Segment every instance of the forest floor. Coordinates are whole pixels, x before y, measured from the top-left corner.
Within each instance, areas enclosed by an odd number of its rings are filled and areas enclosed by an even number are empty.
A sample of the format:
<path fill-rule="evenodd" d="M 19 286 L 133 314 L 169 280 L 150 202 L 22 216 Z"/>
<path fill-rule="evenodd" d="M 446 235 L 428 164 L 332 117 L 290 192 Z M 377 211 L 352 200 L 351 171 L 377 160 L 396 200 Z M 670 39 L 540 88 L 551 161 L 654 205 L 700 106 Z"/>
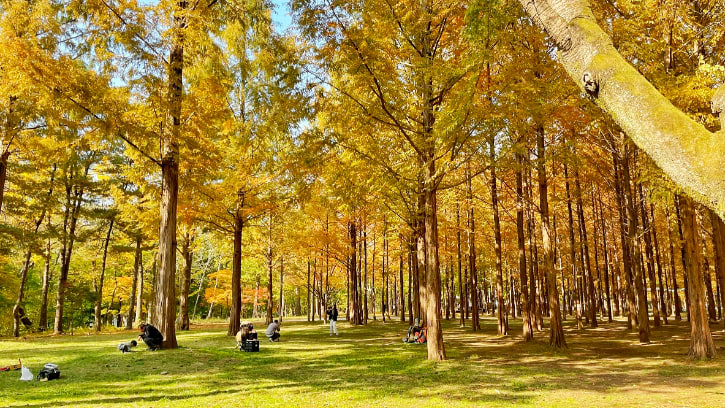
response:
<path fill-rule="evenodd" d="M 0 366 L 16 363 L 20 357 L 36 375 L 44 363 L 53 362 L 61 366 L 61 380 L 48 382 L 20 382 L 20 371 L 0 373 L 0 407 L 94 406 L 111 407 L 143 406 L 154 407 L 319 407 L 509 407 L 725 407 L 725 338 L 721 325 L 713 327 L 720 358 L 709 362 L 688 362 L 689 329 L 685 321 L 652 330 L 652 344 L 639 345 L 636 332 L 627 332 L 622 321 L 601 324 L 599 328 L 576 331 L 571 318 L 566 321 L 567 350 L 555 351 L 548 347 L 548 332 L 535 333 L 536 340 L 528 343 L 521 341 L 521 320 L 511 320 L 511 336 L 497 337 L 495 318 L 482 318 L 482 331 L 476 334 L 452 321 L 443 323 L 448 361 L 437 363 L 425 361 L 425 346 L 402 344 L 406 323 L 377 321 L 361 328 L 339 322 L 340 337 L 329 337 L 327 328 L 318 323 L 285 320 L 280 343 L 269 343 L 264 336 L 261 321 L 256 325 L 261 337 L 259 354 L 236 351 L 234 339 L 226 336 L 224 325 L 195 325 L 190 332 L 178 333 L 179 350 L 148 352 L 142 344 L 132 353 L 123 355 L 116 350 L 117 343 L 135 338 L 136 331 L 89 335 L 29 337 L 25 339 L 0 339 Z"/>

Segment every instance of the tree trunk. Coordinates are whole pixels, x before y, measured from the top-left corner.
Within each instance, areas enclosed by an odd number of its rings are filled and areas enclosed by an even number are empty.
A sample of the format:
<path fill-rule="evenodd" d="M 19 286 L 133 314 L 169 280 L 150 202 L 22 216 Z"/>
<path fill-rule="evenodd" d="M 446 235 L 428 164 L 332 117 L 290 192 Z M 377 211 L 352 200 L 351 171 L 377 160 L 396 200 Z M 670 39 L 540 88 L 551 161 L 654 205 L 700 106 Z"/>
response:
<path fill-rule="evenodd" d="M 367 247 L 367 220 L 363 234 L 363 245 L 364 267 L 364 295 L 363 300 L 364 302 L 363 306 L 364 310 L 364 323 L 367 324 L 369 315 L 368 304 L 368 289 L 369 291 L 368 282 L 368 270 Z M 401 249 L 402 252 L 402 246 Z"/>
<path fill-rule="evenodd" d="M 445 360 L 446 357 L 441 326 L 440 289 L 440 278 L 438 249 L 437 190 L 431 185 L 427 185 L 425 192 L 425 240 L 427 263 L 425 284 L 422 288 L 428 331 L 427 342 L 428 360 Z M 434 161 L 430 160 L 427 167 L 426 179 L 430 180 L 436 175 Z"/>
<path fill-rule="evenodd" d="M 464 303 L 466 300 L 464 296 L 462 267 L 461 238 L 460 215 L 460 204 L 458 201 L 456 204 L 456 216 L 457 252 L 458 274 L 459 291 L 460 303 L 460 326 L 465 328 L 465 316 Z"/>
<path fill-rule="evenodd" d="M 268 283 L 267 287 L 268 291 L 268 296 L 266 316 L 265 324 L 268 325 L 273 321 L 273 261 L 272 234 L 272 214 L 270 210 L 269 215 L 268 245 L 267 257 L 268 265 Z"/>
<path fill-rule="evenodd" d="M 544 268 L 547 280 L 550 317 L 550 345 L 559 348 L 566 346 L 562 324 L 557 285 L 551 239 L 549 219 L 549 214 L 546 171 L 545 166 L 546 159 L 545 155 L 544 138 L 544 128 L 540 125 L 536 128 L 537 142 L 537 169 L 539 188 L 539 208 L 541 216 L 542 244 L 544 259 Z"/>
<path fill-rule="evenodd" d="M 106 264 L 108 247 L 115 219 L 113 216 L 109 222 L 109 226 L 103 249 L 102 266 L 96 293 L 96 299 L 94 309 L 94 327 L 96 332 L 100 332 L 102 324 L 101 321 L 101 314 L 105 268 Z"/>
<path fill-rule="evenodd" d="M 720 292 L 720 299 L 721 307 L 725 307 L 725 225 L 722 220 L 714 211 L 709 210 L 712 227 L 712 235 L 714 258 L 716 278 L 719 283 Z"/>
<path fill-rule="evenodd" d="M 607 243 L 606 220 L 604 216 L 602 201 L 601 196 L 601 191 L 597 187 L 599 209 L 602 233 L 604 262 L 604 276 L 607 307 L 607 315 L 609 324 L 613 321 L 612 310 L 612 305 L 610 287 L 610 279 L 609 275 L 610 265 L 608 252 L 609 248 Z"/>
<path fill-rule="evenodd" d="M 623 176 L 623 184 L 624 196 L 626 200 L 628 220 L 628 238 L 629 246 L 632 251 L 632 262 L 634 273 L 633 279 L 637 294 L 637 302 L 639 337 L 641 343 L 649 343 L 650 332 L 648 311 L 647 306 L 646 291 L 644 286 L 642 265 L 640 261 L 641 256 L 638 236 L 639 232 L 637 214 L 636 210 L 635 197 L 631 188 L 630 168 L 629 164 L 630 150 L 629 143 L 625 138 L 624 143 L 624 157 L 622 162 Z"/>
<path fill-rule="evenodd" d="M 675 107 L 630 64 L 615 49 L 610 38 L 599 26 L 587 0 L 520 0 L 521 4 L 537 24 L 546 30 L 560 51 L 559 59 L 573 80 L 593 98 L 652 159 L 677 185 L 694 194 L 698 201 L 714 209 L 721 215 L 725 214 L 725 153 L 725 141 L 721 134 L 708 131 L 704 126 Z"/>
<path fill-rule="evenodd" d="M 309 257 L 307 260 L 307 281 L 306 285 L 307 293 L 307 321 L 310 322 L 311 320 L 311 313 L 312 311 L 312 316 L 314 316 L 314 310 L 312 310 L 312 301 L 310 289 L 311 266 L 310 264 Z"/>
<path fill-rule="evenodd" d="M 630 241 L 628 238 L 628 217 L 627 200 L 625 196 L 625 186 L 623 180 L 623 172 L 622 167 L 625 159 L 619 157 L 616 151 L 612 149 L 612 154 L 615 178 L 615 187 L 618 207 L 620 228 L 620 235 L 625 276 L 624 276 L 628 315 L 627 328 L 632 329 L 634 324 L 637 320 L 634 292 L 632 286 L 632 263 L 633 258 L 630 248 Z"/>
<path fill-rule="evenodd" d="M 526 252 L 524 230 L 524 208 L 523 185 L 523 154 L 517 150 L 515 154 L 517 163 L 516 172 L 516 215 L 517 237 L 519 265 L 519 271 L 521 290 L 521 309 L 523 332 L 523 336 L 525 341 L 533 340 L 533 328 L 531 318 L 527 280 Z"/>
<path fill-rule="evenodd" d="M 181 291 L 179 305 L 178 328 L 181 330 L 190 330 L 189 307 L 189 294 L 191 282 L 191 274 L 193 255 L 191 248 L 194 238 L 186 231 L 182 245 L 182 256 L 184 260 L 184 267 L 181 284 Z"/>
<path fill-rule="evenodd" d="M 186 0 L 178 0 L 174 14 L 174 38 L 168 64 L 168 114 L 170 122 L 170 134 L 164 133 L 162 137 L 162 156 L 161 163 L 162 181 L 160 211 L 159 257 L 159 269 L 156 279 L 154 314 L 152 322 L 164 337 L 162 348 L 173 349 L 178 347 L 175 330 L 176 312 L 176 258 L 177 244 L 176 235 L 179 163 L 179 139 L 181 131 L 181 112 L 183 92 L 183 80 L 184 34 L 187 22 L 186 12 L 187 4 Z"/>
<path fill-rule="evenodd" d="M 675 195 L 675 206 L 678 229 L 679 243 L 681 254 L 681 259 L 683 267 L 683 283 L 685 294 L 685 303 L 687 307 L 686 311 L 687 315 L 687 321 L 691 322 L 690 309 L 690 303 L 688 279 L 689 269 L 686 260 L 686 254 L 685 239 L 683 233 L 681 214 L 680 195 Z"/>
<path fill-rule="evenodd" d="M 6 149 L 0 154 L 0 213 L 2 213 L 2 208 L 4 196 L 4 189 L 6 181 L 7 175 L 7 169 L 10 151 Z M 1 147 L 5 146 L 0 146 Z"/>
<path fill-rule="evenodd" d="M 708 318 L 705 308 L 705 295 L 704 280 L 701 268 L 702 263 L 698 224 L 694 202 L 687 196 L 681 195 L 678 200 L 682 210 L 681 214 L 684 238 L 686 268 L 689 276 L 688 280 L 690 296 L 690 301 L 687 306 L 690 311 L 691 323 L 691 341 L 688 356 L 693 359 L 711 359 L 717 356 L 716 348 L 710 330 Z"/>
<path fill-rule="evenodd" d="M 142 239 L 139 234 L 136 238 L 136 247 L 134 259 L 134 268 L 133 277 L 129 299 L 129 306 L 127 315 L 125 328 L 128 330 L 132 329 L 134 323 L 137 287 L 140 279 L 142 281 L 143 272 L 142 271 L 143 266 L 141 245 Z"/>
<path fill-rule="evenodd" d="M 46 249 L 44 256 L 45 260 L 44 264 L 45 264 L 42 280 L 42 282 L 40 312 L 39 323 L 39 330 L 44 332 L 47 328 L 47 317 L 48 295 L 51 277 L 51 269 L 50 265 L 51 261 L 51 241 L 49 237 L 47 240 Z M 50 217 L 48 217 L 49 223 L 49 229 L 50 227 Z"/>
<path fill-rule="evenodd" d="M 279 308 L 279 319 L 281 322 L 285 311 L 284 292 L 284 284 L 283 286 L 284 278 L 284 259 L 281 255 L 280 260 L 280 285 Z"/>
<path fill-rule="evenodd" d="M 660 307 L 661 315 L 663 319 L 663 324 L 668 325 L 668 310 L 666 306 L 666 302 L 665 279 L 663 279 L 663 274 L 660 254 L 660 250 L 658 241 L 654 207 L 654 203 L 650 202 L 650 207 L 651 229 L 655 254 L 657 274 L 659 281 L 659 291 L 658 295 Z"/>
<path fill-rule="evenodd" d="M 654 228 L 654 223 L 650 228 L 650 223 L 646 208 L 645 198 L 641 183 L 637 183 L 640 205 L 640 210 L 642 221 L 642 233 L 645 244 L 645 249 L 647 270 L 647 274 L 650 285 L 650 294 L 653 312 L 654 328 L 660 327 L 660 315 L 655 272 L 654 257 L 654 253 L 652 245 L 651 233 Z"/>
<path fill-rule="evenodd" d="M 65 296 L 65 291 L 68 285 L 67 280 L 69 271 L 72 252 L 76 237 L 75 232 L 79 215 L 83 200 L 84 190 L 83 186 L 78 184 L 73 185 L 73 181 L 74 177 L 78 176 L 76 169 L 69 169 L 70 174 L 66 175 L 66 208 L 64 216 L 62 241 L 61 264 L 56 300 L 56 312 L 54 324 L 54 334 L 59 334 L 63 333 L 63 316 Z M 84 178 L 87 177 L 90 167 L 90 163 L 86 165 Z"/>
<path fill-rule="evenodd" d="M 497 309 L 497 332 L 499 336 L 508 335 L 508 325 L 505 316 L 502 262 L 501 233 L 500 222 L 498 208 L 498 198 L 495 161 L 496 163 L 495 148 L 495 140 L 493 137 L 489 142 L 489 155 L 492 161 L 490 184 L 494 225 L 495 261 L 496 273 Z M 473 279 L 473 299 L 472 328 L 474 332 L 479 329 L 477 300 L 477 287 Z M 475 252 L 471 251 L 469 254 L 469 259 L 471 274 L 475 276 Z M 473 207 L 471 202 L 470 206 L 469 219 L 471 235 L 474 233 Z M 469 185 L 468 190 L 469 198 L 472 202 L 471 182 L 469 177 Z M 469 242 L 475 238 L 471 237 Z M 468 244 L 470 249 L 472 244 Z"/>
<path fill-rule="evenodd" d="M 242 250 L 243 219 L 240 212 L 242 207 L 240 205 L 234 215 L 233 244 L 232 275 L 232 297 L 230 314 L 230 318 L 227 335 L 234 336 L 240 330 L 242 306 L 241 273 L 241 266 L 242 258 L 241 254 Z"/>
<path fill-rule="evenodd" d="M 584 273 L 586 277 L 587 285 L 586 291 L 587 295 L 587 310 L 589 319 L 590 327 L 595 329 L 598 325 L 596 315 L 596 297 L 594 281 L 594 277 L 591 270 L 591 266 L 587 232 L 584 215 L 579 171 L 575 167 L 575 189 L 577 209 L 579 224 L 580 241 L 582 245 L 581 249 L 584 254 L 583 260 L 584 269 Z"/>
<path fill-rule="evenodd" d="M 671 275 L 673 287 L 672 292 L 673 290 L 675 320 L 680 322 L 682 308 L 681 299 L 679 295 L 679 290 L 677 280 L 675 262 L 675 254 L 673 241 L 672 234 L 672 230 L 670 224 L 670 215 L 669 210 L 667 206 L 665 206 L 667 222 L 668 240 L 669 246 Z"/>

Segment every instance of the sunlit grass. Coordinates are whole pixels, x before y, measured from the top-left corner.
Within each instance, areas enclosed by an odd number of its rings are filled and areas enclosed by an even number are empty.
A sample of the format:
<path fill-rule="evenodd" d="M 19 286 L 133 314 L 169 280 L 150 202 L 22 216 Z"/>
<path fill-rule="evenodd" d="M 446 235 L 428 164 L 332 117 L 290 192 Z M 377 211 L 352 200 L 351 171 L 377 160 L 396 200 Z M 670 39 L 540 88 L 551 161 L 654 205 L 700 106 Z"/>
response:
<path fill-rule="evenodd" d="M 425 362 L 426 346 L 406 345 L 400 341 L 407 327 L 402 323 L 376 322 L 364 327 L 351 327 L 340 321 L 340 337 L 331 337 L 321 324 L 287 320 L 283 325 L 281 343 L 268 343 L 261 332 L 261 352 L 255 353 L 238 352 L 224 325 L 204 325 L 179 334 L 179 350 L 147 352 L 142 345 L 134 352 L 123 356 L 115 348 L 118 343 L 135 337 L 136 332 L 0 340 L 0 365 L 11 364 L 20 357 L 36 373 L 45 362 L 56 362 L 62 370 L 62 380 L 45 383 L 18 381 L 19 372 L 0 373 L 0 406 L 86 406 L 291 407 L 295 406 L 390 407 L 413 406 L 436 407 L 497 407 L 516 406 L 539 407 L 629 406 L 648 407 L 725 407 L 724 359 L 696 364 L 685 359 L 689 338 L 686 322 L 653 331 L 653 345 L 638 345 L 636 333 L 625 332 L 623 323 L 603 324 L 600 329 L 577 331 L 567 324 L 568 349 L 556 351 L 547 346 L 547 332 L 537 333 L 535 342 L 521 342 L 519 322 L 512 320 L 511 337 L 495 336 L 495 319 L 482 319 L 483 332 L 474 334 L 452 322 L 445 322 L 446 348 L 450 360 L 439 363 Z M 715 333 L 719 347 L 723 339 L 721 331 Z"/>

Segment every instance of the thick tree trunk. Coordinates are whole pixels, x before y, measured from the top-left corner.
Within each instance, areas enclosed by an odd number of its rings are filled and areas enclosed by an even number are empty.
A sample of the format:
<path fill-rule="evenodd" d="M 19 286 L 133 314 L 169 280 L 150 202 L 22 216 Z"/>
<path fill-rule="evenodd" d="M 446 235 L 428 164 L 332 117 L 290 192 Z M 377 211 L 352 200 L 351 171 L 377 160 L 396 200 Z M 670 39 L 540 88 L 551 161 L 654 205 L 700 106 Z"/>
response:
<path fill-rule="evenodd" d="M 156 279 L 154 314 L 152 323 L 164 336 L 162 348 L 173 349 L 178 347 L 175 324 L 176 318 L 176 260 L 177 242 L 176 237 L 179 163 L 179 140 L 181 132 L 181 112 L 183 91 L 184 35 L 187 19 L 185 15 L 187 4 L 186 0 L 179 0 L 174 13 L 175 34 L 168 65 L 168 94 L 167 98 L 170 134 L 162 134 L 162 156 L 161 163 L 162 181 L 160 211 L 159 255 L 159 269 Z"/>
<path fill-rule="evenodd" d="M 96 299 L 94 307 L 94 327 L 96 332 L 100 332 L 102 324 L 101 321 L 101 313 L 103 293 L 103 288 L 108 247 L 115 219 L 112 217 L 109 222 L 109 226 L 106 238 L 104 242 L 102 262 L 101 272 L 98 283 L 96 293 Z"/>
<path fill-rule="evenodd" d="M 566 343 L 563 330 L 559 302 L 558 291 L 551 238 L 549 219 L 548 194 L 548 188 L 545 163 L 546 162 L 544 140 L 544 131 L 543 127 L 539 125 L 536 130 L 537 142 L 537 169 L 539 188 L 539 207 L 541 218 L 542 244 L 544 259 L 544 267 L 548 289 L 548 294 L 550 318 L 550 345 L 559 348 L 566 347 Z"/>
<path fill-rule="evenodd" d="M 425 285 L 423 287 L 423 299 L 425 306 L 426 318 L 428 330 L 427 344 L 428 360 L 445 360 L 446 357 L 441 326 L 440 289 L 440 278 L 438 248 L 437 192 L 433 186 L 427 186 L 425 193 L 425 238 L 427 262 Z M 427 179 L 432 179 L 435 174 L 434 161 L 429 161 Z"/>
<path fill-rule="evenodd" d="M 182 245 L 182 256 L 184 260 L 184 268 L 181 281 L 181 290 L 179 304 L 178 328 L 181 330 L 190 330 L 189 307 L 189 294 L 191 282 L 191 274 L 193 255 L 191 248 L 193 241 L 193 237 L 186 231 Z"/>
<path fill-rule="evenodd" d="M 684 236 L 685 256 L 686 268 L 689 276 L 688 283 L 690 287 L 690 301 L 687 306 L 690 311 L 691 323 L 691 341 L 688 355 L 694 359 L 716 358 L 717 354 L 716 349 L 710 330 L 708 316 L 705 307 L 705 295 L 704 280 L 701 268 L 702 263 L 698 224 L 694 202 L 687 196 L 682 195 L 678 198 L 682 212 L 681 216 Z"/>
<path fill-rule="evenodd" d="M 529 302 L 529 292 L 527 282 L 527 276 L 526 253 L 524 229 L 524 208 L 523 185 L 523 154 L 517 150 L 515 154 L 517 163 L 516 172 L 516 215 L 517 237 L 519 265 L 519 273 L 521 289 L 521 309 L 523 332 L 523 336 L 525 341 L 533 340 L 533 330 Z"/>
<path fill-rule="evenodd" d="M 721 216 L 725 215 L 725 140 L 721 132 L 711 133 L 702 125 L 675 107 L 665 98 L 631 65 L 615 49 L 610 38 L 598 25 L 587 0 L 518 0 L 538 25 L 545 29 L 557 45 L 561 62 L 574 81 L 590 95 L 605 111 L 609 112 L 625 133 L 633 139 L 677 185 L 693 195 L 699 202 L 712 208 Z"/>

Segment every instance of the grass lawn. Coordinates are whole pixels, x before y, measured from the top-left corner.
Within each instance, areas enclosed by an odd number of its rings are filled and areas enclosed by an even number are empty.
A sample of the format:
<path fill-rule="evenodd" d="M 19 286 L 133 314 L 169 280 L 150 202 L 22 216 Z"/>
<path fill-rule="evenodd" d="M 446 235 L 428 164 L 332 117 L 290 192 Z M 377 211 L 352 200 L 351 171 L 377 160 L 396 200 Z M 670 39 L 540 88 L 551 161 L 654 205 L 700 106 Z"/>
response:
<path fill-rule="evenodd" d="M 511 407 L 725 407 L 725 389 L 723 333 L 720 325 L 715 333 L 720 357 L 712 362 L 689 362 L 686 357 L 690 331 L 685 321 L 652 331 L 652 345 L 638 345 L 636 333 L 625 331 L 624 323 L 600 324 L 600 328 L 576 331 L 570 318 L 566 323 L 568 349 L 556 352 L 547 346 L 548 332 L 537 333 L 534 343 L 521 342 L 519 320 L 512 320 L 512 336 L 497 338 L 494 318 L 482 319 L 483 332 L 476 335 L 452 322 L 443 323 L 449 361 L 434 363 L 425 361 L 426 347 L 401 343 L 407 324 L 375 322 L 365 327 L 351 327 L 339 321 L 340 336 L 331 338 L 321 324 L 285 320 L 280 344 L 262 340 L 259 354 L 235 351 L 233 338 L 226 337 L 223 325 L 196 325 L 192 331 L 178 333 L 179 350 L 147 352 L 142 344 L 132 353 L 123 356 L 116 348 L 117 343 L 135 338 L 136 332 L 50 337 L 30 337 L 24 340 L 0 339 L 0 366 L 14 364 L 20 356 L 35 375 L 46 361 L 60 365 L 61 380 L 48 382 L 20 382 L 20 371 L 0 373 L 0 407 L 94 406 L 191 407 L 316 407 L 320 406 L 363 407 Z M 263 338 L 262 322 L 255 322 Z"/>

